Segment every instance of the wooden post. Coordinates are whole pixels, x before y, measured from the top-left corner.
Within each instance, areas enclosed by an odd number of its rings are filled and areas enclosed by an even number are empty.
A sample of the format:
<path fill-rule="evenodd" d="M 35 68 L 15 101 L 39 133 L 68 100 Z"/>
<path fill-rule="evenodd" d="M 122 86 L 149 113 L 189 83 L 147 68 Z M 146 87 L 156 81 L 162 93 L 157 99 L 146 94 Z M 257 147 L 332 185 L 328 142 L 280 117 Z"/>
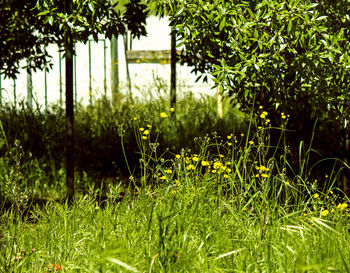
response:
<path fill-rule="evenodd" d="M 70 30 L 68 29 L 65 34 L 65 50 L 66 82 L 66 180 L 67 196 L 69 200 L 72 200 L 74 193 L 74 115 L 73 92 L 73 38 Z M 72 10 L 72 5 L 71 0 L 65 0 L 65 10 L 67 14 L 70 14 Z"/>
<path fill-rule="evenodd" d="M 176 63 L 177 59 L 176 46 L 176 30 L 174 29 L 172 29 L 171 34 L 171 66 L 170 93 L 170 103 L 171 107 L 174 107 L 176 103 Z"/>
<path fill-rule="evenodd" d="M 124 45 L 124 51 L 126 67 L 126 71 L 128 86 L 128 90 L 129 94 L 128 98 L 129 98 L 131 102 L 132 100 L 131 81 L 129 69 L 129 63 L 127 55 L 128 47 L 128 36 L 127 32 L 123 35 Z"/>
<path fill-rule="evenodd" d="M 223 119 L 223 104 L 222 102 L 223 98 L 221 93 L 222 89 L 221 91 L 221 86 L 219 85 L 217 89 L 217 111 L 218 119 Z"/>
<path fill-rule="evenodd" d="M 33 88 L 32 81 L 32 72 L 29 68 L 27 71 L 27 104 L 31 109 L 32 107 L 32 92 Z M 27 63 L 28 65 L 30 64 L 28 63 Z"/>
<path fill-rule="evenodd" d="M 113 104 L 115 104 L 117 99 L 117 95 L 119 91 L 119 72 L 118 53 L 118 37 L 117 37 L 113 35 L 111 41 L 111 84 L 112 100 Z"/>

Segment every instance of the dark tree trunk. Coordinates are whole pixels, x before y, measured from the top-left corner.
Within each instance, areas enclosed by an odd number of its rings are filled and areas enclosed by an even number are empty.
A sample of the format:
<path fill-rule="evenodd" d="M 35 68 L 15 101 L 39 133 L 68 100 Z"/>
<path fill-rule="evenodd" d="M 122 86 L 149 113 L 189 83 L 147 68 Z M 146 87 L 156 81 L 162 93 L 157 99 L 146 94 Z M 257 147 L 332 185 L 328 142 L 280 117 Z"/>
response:
<path fill-rule="evenodd" d="M 72 199 L 74 195 L 74 116 L 73 93 L 73 41 L 71 33 L 68 29 L 65 35 L 65 54 L 66 76 L 66 181 L 67 195 L 68 199 Z M 72 9 L 72 4 L 70 0 L 65 0 L 65 9 L 68 15 L 70 14 Z"/>

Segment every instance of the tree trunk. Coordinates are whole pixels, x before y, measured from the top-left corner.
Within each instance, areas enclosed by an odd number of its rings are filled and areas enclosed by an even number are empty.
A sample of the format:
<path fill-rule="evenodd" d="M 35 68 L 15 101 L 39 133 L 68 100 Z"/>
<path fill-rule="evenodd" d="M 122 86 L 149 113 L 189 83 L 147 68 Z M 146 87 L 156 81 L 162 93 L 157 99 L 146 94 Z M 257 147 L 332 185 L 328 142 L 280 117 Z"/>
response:
<path fill-rule="evenodd" d="M 72 200 L 74 193 L 74 116 L 73 93 L 73 41 L 71 32 L 67 29 L 65 36 L 65 49 L 66 83 L 66 177 L 67 199 Z M 72 9 L 72 4 L 70 0 L 65 0 L 65 9 L 68 15 L 70 14 Z"/>
<path fill-rule="evenodd" d="M 342 182 L 342 189 L 345 194 L 349 197 L 350 197 L 350 183 L 349 185 L 350 177 L 349 161 L 350 155 L 350 144 L 349 133 L 345 131 L 344 136 L 344 159 L 345 167 L 343 171 Z"/>

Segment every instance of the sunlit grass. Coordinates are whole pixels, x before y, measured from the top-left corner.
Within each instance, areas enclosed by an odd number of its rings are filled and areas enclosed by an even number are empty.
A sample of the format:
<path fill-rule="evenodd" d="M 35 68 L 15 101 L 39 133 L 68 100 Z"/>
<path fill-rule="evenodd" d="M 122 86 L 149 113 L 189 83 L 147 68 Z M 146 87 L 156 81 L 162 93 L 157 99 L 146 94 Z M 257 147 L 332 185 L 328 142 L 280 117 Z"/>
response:
<path fill-rule="evenodd" d="M 322 190 L 303 173 L 290 176 L 287 152 L 283 141 L 288 122 L 288 116 L 281 112 L 281 122 L 273 128 L 264 109 L 257 113 L 253 113 L 248 132 L 242 133 L 228 133 L 222 136 L 214 133 L 195 139 L 199 150 L 179 149 L 162 149 L 160 154 L 159 141 L 164 133 L 169 132 L 178 121 L 179 117 L 171 114 L 177 110 L 159 106 L 152 113 L 153 119 L 135 112 L 130 118 L 138 151 L 140 172 L 129 167 L 129 182 L 104 184 L 97 191 L 93 185 L 85 195 L 78 194 L 73 203 L 48 201 L 45 205 L 33 207 L 28 213 L 25 209 L 26 205 L 21 196 L 16 200 L 20 203 L 11 209 L 4 210 L 0 221 L 0 272 L 212 272 L 349 272 L 350 245 L 349 240 L 349 199 L 341 197 L 341 191 L 336 188 L 337 174 L 328 175 Z M 281 130 L 280 144 L 276 146 L 270 143 L 270 130 Z M 119 126 L 119 137 L 123 140 L 125 129 Z M 86 176 L 80 178 L 91 184 L 93 180 Z"/>

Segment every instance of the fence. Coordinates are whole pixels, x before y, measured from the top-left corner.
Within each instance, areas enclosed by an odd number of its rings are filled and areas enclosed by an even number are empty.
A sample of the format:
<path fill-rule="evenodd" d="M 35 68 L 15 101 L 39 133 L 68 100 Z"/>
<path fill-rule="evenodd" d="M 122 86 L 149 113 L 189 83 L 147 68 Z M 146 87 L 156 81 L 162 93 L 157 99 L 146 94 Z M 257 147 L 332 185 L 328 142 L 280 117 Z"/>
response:
<path fill-rule="evenodd" d="M 153 70 L 157 65 L 157 77 L 162 77 L 167 84 L 170 78 L 170 50 L 161 50 L 157 49 L 159 41 L 153 42 L 155 35 L 159 36 L 159 19 L 150 18 L 151 22 L 148 22 L 149 28 L 149 38 L 144 38 L 139 41 L 133 40 L 133 46 L 135 50 L 131 51 L 130 41 L 126 43 L 119 41 L 115 55 L 110 40 L 100 39 L 98 43 L 90 40 L 87 45 L 79 44 L 76 45 L 77 54 L 74 58 L 73 62 L 74 66 L 73 70 L 74 76 L 74 99 L 75 103 L 82 102 L 85 104 L 92 104 L 96 94 L 111 97 L 113 92 L 112 87 L 130 89 L 132 84 L 142 86 L 142 82 L 146 82 L 144 77 L 149 70 Z M 64 68 L 62 56 L 57 47 L 53 46 L 49 52 L 53 57 L 54 68 L 48 72 L 38 72 L 27 75 L 25 71 L 14 81 L 7 79 L 5 80 L 0 74 L 0 104 L 6 103 L 10 103 L 16 106 L 18 102 L 25 99 L 30 106 L 34 99 L 47 109 L 49 102 L 58 102 L 62 105 L 64 98 L 64 85 L 63 81 L 64 73 Z M 205 90 L 209 93 L 213 93 L 209 84 L 194 84 L 196 76 L 189 73 L 190 68 L 182 67 L 177 70 L 177 87 L 190 90 L 194 92 L 197 90 Z M 161 39 L 169 43 L 162 47 L 170 48 L 169 44 L 170 40 L 169 33 L 165 33 L 168 22 L 161 22 L 163 26 Z M 117 64 L 117 78 L 115 83 L 111 80 L 113 62 Z M 148 47 L 153 46 L 157 50 L 147 50 L 147 43 L 150 44 Z M 180 80 L 186 80 L 186 87 Z M 110 48 L 112 54 L 107 54 Z M 130 66 L 131 73 L 127 70 Z M 152 38 L 152 28 L 154 33 Z"/>

